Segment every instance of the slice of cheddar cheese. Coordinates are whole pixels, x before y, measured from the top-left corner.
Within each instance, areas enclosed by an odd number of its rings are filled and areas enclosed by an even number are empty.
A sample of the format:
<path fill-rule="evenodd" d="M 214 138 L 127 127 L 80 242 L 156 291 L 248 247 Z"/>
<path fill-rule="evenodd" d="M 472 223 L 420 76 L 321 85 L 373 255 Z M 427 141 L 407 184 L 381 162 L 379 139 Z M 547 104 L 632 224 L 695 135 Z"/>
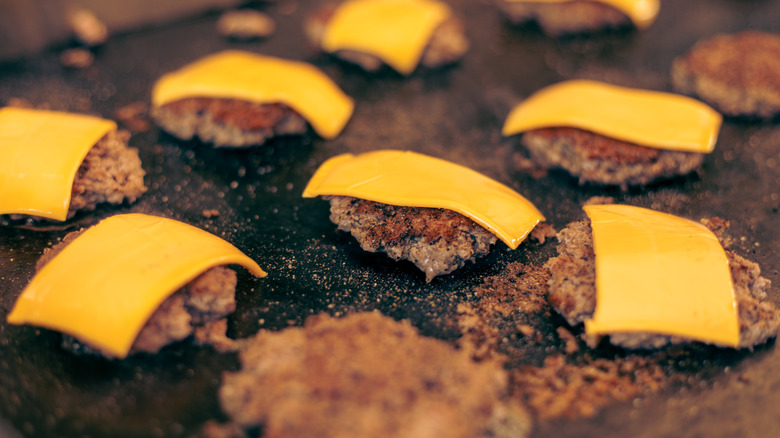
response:
<path fill-rule="evenodd" d="M 619 332 L 640 332 L 674 336 L 736 348 L 739 344 L 739 322 L 731 275 L 727 257 L 716 236 L 704 226 L 692 221 L 656 211 L 625 205 L 591 205 L 584 208 L 591 222 L 595 255 L 597 299 L 593 319 L 585 321 L 586 334 L 601 335 Z"/>
<path fill-rule="evenodd" d="M 593 132 L 608 137 L 652 148 L 703 153 L 708 153 L 714 149 L 722 121 L 722 116 L 704 103 L 682 95 L 621 87 L 590 80 L 571 80 L 552 85 L 536 92 L 511 111 L 501 132 L 506 136 L 540 128 L 571 127 Z"/>
<path fill-rule="evenodd" d="M 9 107 L 0 108 L 0 214 L 24 214 L 64 221 L 67 217 L 70 204 L 73 183 L 80 165 L 91 148 L 107 133 L 118 128 L 115 122 L 95 117 L 77 114 Z"/>
<path fill-rule="evenodd" d="M 347 154 L 339 155 L 328 160 L 321 165 L 309 182 L 303 193 L 304 198 L 325 195 L 349 196 L 390 205 L 450 209 L 468 217 L 494 234 L 514 250 L 544 217 L 531 202 L 507 186 L 465 167 L 440 159 L 408 151 L 382 150 L 357 155 Z"/>
<path fill-rule="evenodd" d="M 658 14 L 660 7 L 660 0 L 590 0 L 610 6 L 625 14 L 633 23 L 638 28 L 645 28 L 654 22 Z M 504 0 L 513 3 L 558 3 L 579 2 L 583 0 Z"/>
<path fill-rule="evenodd" d="M 335 138 L 344 128 L 354 110 L 354 102 L 329 78 L 319 69 L 307 63 L 254 54 L 249 52 L 230 50 L 205 57 L 178 70 L 162 76 L 155 84 L 152 91 L 152 105 L 158 107 L 181 99 L 195 97 L 228 98 L 260 103 L 284 103 L 304 117 L 321 137 L 328 139 Z"/>
<path fill-rule="evenodd" d="M 75 337 L 109 355 L 124 359 L 145 323 L 165 299 L 202 273 L 215 266 L 230 264 L 242 265 L 258 278 L 266 275 L 256 263 L 232 245 L 207 232 L 174 220 L 140 214 L 125 214 L 111 217 L 88 229 L 39 271 L 21 294 L 7 319 L 10 324 L 29 324 L 56 330 Z"/>
<path fill-rule="evenodd" d="M 321 43 L 323 50 L 331 53 L 341 50 L 352 50 L 376 56 L 401 74 L 410 74 L 415 70 L 434 31 L 440 24 L 452 15 L 451 9 L 442 2 L 430 0 L 348 0 L 338 7 L 326 26 Z"/>

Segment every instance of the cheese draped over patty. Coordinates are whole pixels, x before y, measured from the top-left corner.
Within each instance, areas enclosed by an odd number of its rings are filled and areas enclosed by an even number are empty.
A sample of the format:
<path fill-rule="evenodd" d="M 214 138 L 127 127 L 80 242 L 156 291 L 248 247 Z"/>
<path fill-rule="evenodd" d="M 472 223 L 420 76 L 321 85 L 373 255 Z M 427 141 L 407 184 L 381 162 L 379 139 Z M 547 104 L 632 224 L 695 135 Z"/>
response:
<path fill-rule="evenodd" d="M 637 28 L 645 28 L 654 22 L 658 14 L 660 7 L 660 0 L 589 0 L 597 3 L 601 3 L 612 7 L 618 10 L 627 16 Z M 510 3 L 560 3 L 579 2 L 583 0 L 504 0 Z"/>
<path fill-rule="evenodd" d="M 255 262 L 229 243 L 207 232 L 174 220 L 140 214 L 126 214 L 111 217 L 88 229 L 65 248 L 38 272 L 21 294 L 7 319 L 10 324 L 29 324 L 56 330 L 74 337 L 109 355 L 121 358 L 126 357 L 140 331 L 157 308 L 171 295 L 199 275 L 212 267 L 229 264 L 244 265 L 254 276 L 261 277 L 267 275 Z"/>
<path fill-rule="evenodd" d="M 651 148 L 702 153 L 709 153 L 715 148 L 723 116 L 700 101 L 685 96 L 669 93 L 628 88 L 587 80 L 569 80 L 546 87 L 534 93 L 510 112 L 503 127 L 502 134 L 507 136 L 534 129 L 560 127 L 578 128 L 615 139 Z"/>
<path fill-rule="evenodd" d="M 324 162 L 315 173 L 304 190 L 303 197 L 313 197 L 321 195 L 349 196 L 386 204 L 400 206 L 450 209 L 466 216 L 495 235 L 514 250 L 544 217 L 531 202 L 510 188 L 468 168 L 440 159 L 408 151 L 381 150 L 358 155 L 346 154 L 338 155 Z"/>
<path fill-rule="evenodd" d="M 71 200 L 73 184 L 80 166 L 90 149 L 106 134 L 117 129 L 116 122 L 86 115 L 11 107 L 0 108 L 0 214 L 24 214 L 62 221 L 66 220 Z"/>
<path fill-rule="evenodd" d="M 316 132 L 325 139 L 335 138 L 343 129 L 351 116 L 354 108 L 354 102 L 328 77 L 319 69 L 305 62 L 292 61 L 235 50 L 210 55 L 163 76 L 155 84 L 152 91 L 152 105 L 157 107 L 186 98 L 202 97 L 235 99 L 259 103 L 283 103 L 305 118 Z"/>
<path fill-rule="evenodd" d="M 331 53 L 341 50 L 352 50 L 376 56 L 401 74 L 411 74 L 419 63 L 423 53 L 437 27 L 452 15 L 451 9 L 444 3 L 433 0 L 347 0 L 338 7 L 326 26 L 321 43 L 323 50 Z"/>
<path fill-rule="evenodd" d="M 675 336 L 724 346 L 738 347 L 740 335 L 737 306 L 727 257 L 716 236 L 703 225 L 689 220 L 651 210 L 625 205 L 593 205 L 583 207 L 591 221 L 596 270 L 596 307 L 592 320 L 585 320 L 585 331 L 590 335 L 601 335 L 619 332 L 636 332 Z"/>

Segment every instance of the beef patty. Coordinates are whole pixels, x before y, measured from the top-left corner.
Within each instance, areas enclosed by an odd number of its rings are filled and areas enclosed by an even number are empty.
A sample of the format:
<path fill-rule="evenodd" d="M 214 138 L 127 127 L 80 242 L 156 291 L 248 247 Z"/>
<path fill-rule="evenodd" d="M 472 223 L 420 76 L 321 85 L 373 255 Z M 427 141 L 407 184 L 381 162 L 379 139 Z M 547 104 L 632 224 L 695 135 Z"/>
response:
<path fill-rule="evenodd" d="M 575 1 L 559 3 L 524 2 L 514 2 L 499 0 L 498 4 L 512 24 L 523 24 L 529 22 L 536 22 L 546 35 L 555 36 L 593 32 L 614 28 L 627 28 L 633 26 L 630 18 L 620 11 L 606 4 L 592 1 Z"/>

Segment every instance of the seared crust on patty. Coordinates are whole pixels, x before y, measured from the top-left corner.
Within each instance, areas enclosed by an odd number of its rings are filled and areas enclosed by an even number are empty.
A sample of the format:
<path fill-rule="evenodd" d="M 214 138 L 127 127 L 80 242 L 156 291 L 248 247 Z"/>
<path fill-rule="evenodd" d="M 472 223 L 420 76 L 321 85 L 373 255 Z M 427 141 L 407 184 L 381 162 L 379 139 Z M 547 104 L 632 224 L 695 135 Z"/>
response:
<path fill-rule="evenodd" d="M 350 232 L 358 241 L 362 249 L 371 252 L 385 252 L 395 260 L 406 259 L 411 261 L 426 274 L 426 279 L 429 283 L 435 276 L 447 274 L 461 267 L 468 261 L 473 261 L 478 257 L 488 253 L 491 245 L 495 244 L 497 237 L 470 219 L 454 211 L 443 209 L 395 206 L 344 196 L 323 197 L 331 202 L 330 219 L 343 231 Z"/>
<path fill-rule="evenodd" d="M 703 161 L 703 154 L 650 148 L 609 138 L 601 135 L 574 128 L 543 128 L 522 133 L 521 142 L 528 152 L 532 161 L 541 168 L 563 168 L 573 175 L 579 177 L 580 183 L 589 182 L 610 185 L 619 185 L 625 189 L 631 185 L 645 185 L 655 181 L 685 175 L 697 169 Z"/>
<path fill-rule="evenodd" d="M 423 337 L 411 326 L 373 312 L 354 314 L 338 319 L 323 315 L 308 318 L 303 327 L 294 327 L 276 332 L 263 330 L 245 342 L 240 352 L 241 371 L 226 373 L 218 395 L 222 408 L 235 422 L 246 428 L 262 426 L 263 437 L 318 437 L 323 438 L 382 437 L 525 437 L 531 427 L 526 413 L 506 398 L 506 374 L 498 363 L 489 361 L 475 363 L 468 355 L 439 340 Z"/>
<path fill-rule="evenodd" d="M 544 33 L 550 36 L 558 36 L 601 31 L 606 29 L 617 28 L 626 28 L 632 26 L 630 18 L 620 11 L 606 4 L 590 1 L 575 1 L 560 3 L 511 2 L 503 0 L 499 0 L 499 5 L 512 24 L 523 24 L 529 22 L 537 22 Z"/>
<path fill-rule="evenodd" d="M 428 68 L 436 68 L 454 63 L 461 59 L 470 46 L 466 37 L 463 23 L 456 16 L 451 16 L 436 28 L 421 57 L 420 64 Z M 321 47 L 321 41 L 328 22 L 334 14 L 338 6 L 331 4 L 318 9 L 307 19 L 304 25 L 304 31 L 311 42 L 317 47 Z M 357 65 L 369 72 L 377 71 L 385 64 L 378 58 L 370 54 L 348 50 L 342 50 L 333 54 L 344 60 Z"/>
<path fill-rule="evenodd" d="M 216 147 L 241 147 L 261 145 L 271 138 L 283 135 L 304 135 L 308 130 L 307 122 L 291 108 L 281 103 L 257 103 L 233 99 L 220 98 L 194 97 L 178 100 L 152 109 L 151 116 L 160 127 L 171 135 L 183 140 L 190 140 L 197 136 L 203 143 L 211 143 Z"/>
<path fill-rule="evenodd" d="M 559 313 L 573 326 L 577 325 L 592 317 L 596 306 L 596 271 L 591 228 L 587 220 L 572 223 L 558 233 L 558 256 L 550 259 L 545 266 L 551 273 L 550 287 L 548 298 L 551 305 Z M 760 276 L 760 267 L 755 263 L 745 259 L 731 251 L 726 250 L 732 277 L 738 310 L 740 333 L 739 348 L 751 348 L 776 336 L 780 327 L 780 313 L 775 306 L 766 300 L 766 292 L 770 286 L 770 281 Z M 660 348 L 669 344 L 691 342 L 685 338 L 644 333 L 616 333 L 609 336 L 611 344 L 631 349 L 643 349 Z M 722 231 L 717 228 L 724 221 L 712 220 L 703 222 L 710 227 L 714 227 L 714 232 L 722 239 Z M 598 343 L 598 339 L 587 339 L 590 344 Z"/>
<path fill-rule="evenodd" d="M 698 42 L 685 54 L 675 59 L 671 71 L 672 83 L 677 91 L 697 96 L 716 107 L 721 112 L 730 116 L 750 116 L 764 118 L 772 118 L 780 113 L 780 36 L 758 31 L 745 31 L 734 34 L 722 34 Z"/>

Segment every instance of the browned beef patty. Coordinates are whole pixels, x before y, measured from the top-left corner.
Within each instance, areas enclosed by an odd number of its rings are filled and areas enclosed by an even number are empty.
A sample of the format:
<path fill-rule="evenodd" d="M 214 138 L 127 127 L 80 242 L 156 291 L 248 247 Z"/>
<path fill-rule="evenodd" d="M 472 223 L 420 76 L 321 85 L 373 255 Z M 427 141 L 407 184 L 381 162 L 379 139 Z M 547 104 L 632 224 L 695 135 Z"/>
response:
<path fill-rule="evenodd" d="M 339 319 L 322 315 L 308 318 L 303 327 L 290 328 L 277 332 L 263 330 L 243 344 L 240 354 L 241 371 L 226 374 L 219 395 L 221 407 L 234 421 L 246 428 L 262 426 L 264 437 L 376 438 L 389 437 L 429 438 L 448 437 L 522 437 L 527 435 L 530 427 L 525 411 L 507 401 L 505 372 L 498 363 L 490 361 L 476 363 L 468 355 L 439 340 L 423 337 L 408 323 L 397 322 L 376 312 L 355 314 Z"/>
<path fill-rule="evenodd" d="M 602 31 L 611 28 L 624 28 L 632 26 L 630 18 L 618 10 L 606 4 L 590 1 L 576 1 L 560 3 L 511 2 L 503 0 L 499 0 L 499 5 L 511 22 L 515 24 L 523 24 L 529 22 L 537 22 L 546 35 L 555 36 Z"/>
<path fill-rule="evenodd" d="M 725 114 L 731 116 L 751 116 L 765 118 L 770 118 L 780 114 L 780 36 L 758 31 L 745 31 L 734 34 L 722 34 L 698 42 L 685 54 L 675 59 L 671 71 L 672 82 L 677 91 L 697 96 L 709 103 Z"/>
<path fill-rule="evenodd" d="M 236 308 L 235 295 L 237 276 L 234 270 L 219 265 L 206 271 L 166 299 L 150 318 L 139 334 L 131 349 L 131 354 L 139 352 L 155 353 L 168 344 L 187 338 L 197 328 L 219 320 L 233 312 Z M 61 242 L 46 250 L 35 265 L 38 272 L 67 246 L 75 240 L 84 230 L 68 233 Z M 63 347 L 80 353 L 95 354 L 103 353 L 69 336 L 64 336 Z"/>
<path fill-rule="evenodd" d="M 591 229 L 588 221 L 579 221 L 570 224 L 558 234 L 558 256 L 550 259 L 545 266 L 551 273 L 550 287 L 548 298 L 551 304 L 573 327 L 592 317 L 596 306 L 596 272 Z M 729 262 L 739 315 L 740 333 L 740 348 L 751 348 L 776 336 L 780 327 L 780 313 L 773 304 L 767 301 L 766 291 L 770 288 L 770 281 L 760 276 L 760 267 L 755 263 L 745 259 L 731 251 L 726 251 Z M 687 342 L 687 339 L 648 333 L 616 333 L 610 335 L 610 343 L 626 348 L 635 349 L 659 348 L 669 344 Z M 722 230 L 718 229 L 721 220 L 704 221 L 706 225 L 710 226 L 723 243 Z M 597 343 L 598 339 L 589 339 L 589 344 Z"/>
<path fill-rule="evenodd" d="M 384 252 L 395 260 L 406 259 L 411 261 L 426 274 L 426 280 L 430 281 L 436 276 L 450 273 L 464 264 L 488 253 L 491 245 L 495 244 L 497 237 L 470 219 L 458 213 L 444 209 L 394 206 L 350 197 L 332 196 L 324 198 L 331 202 L 330 219 L 343 231 L 350 232 L 358 241 L 362 249 L 371 252 Z"/>
<path fill-rule="evenodd" d="M 655 181 L 685 175 L 699 168 L 703 160 L 703 154 L 650 148 L 609 138 L 601 135 L 574 128 L 543 128 L 522 133 L 521 142 L 535 164 L 543 168 L 563 168 L 573 175 L 579 177 L 580 183 L 589 182 L 610 185 L 618 185 L 624 188 L 633 185 L 645 185 Z"/>
<path fill-rule="evenodd" d="M 437 27 L 423 53 L 420 64 L 428 68 L 436 68 L 454 63 L 461 59 L 469 47 L 469 42 L 465 35 L 463 23 L 456 17 L 452 16 Z M 304 25 L 304 31 L 311 42 L 317 47 L 321 47 L 321 40 L 328 22 L 333 17 L 338 5 L 327 5 L 314 12 L 306 21 Z M 380 59 L 372 55 L 360 52 L 347 50 L 342 50 L 335 53 L 336 56 L 344 60 L 357 65 L 367 71 L 372 72 L 378 71 L 384 64 Z"/>
<path fill-rule="evenodd" d="M 178 100 L 152 109 L 151 114 L 152 118 L 163 130 L 182 140 L 189 140 L 197 137 L 203 142 L 212 144 L 216 147 L 243 147 L 261 145 L 273 137 L 285 135 L 302 135 L 308 131 L 307 122 L 291 108 L 281 103 L 264 104 L 233 99 L 195 97 Z"/>

